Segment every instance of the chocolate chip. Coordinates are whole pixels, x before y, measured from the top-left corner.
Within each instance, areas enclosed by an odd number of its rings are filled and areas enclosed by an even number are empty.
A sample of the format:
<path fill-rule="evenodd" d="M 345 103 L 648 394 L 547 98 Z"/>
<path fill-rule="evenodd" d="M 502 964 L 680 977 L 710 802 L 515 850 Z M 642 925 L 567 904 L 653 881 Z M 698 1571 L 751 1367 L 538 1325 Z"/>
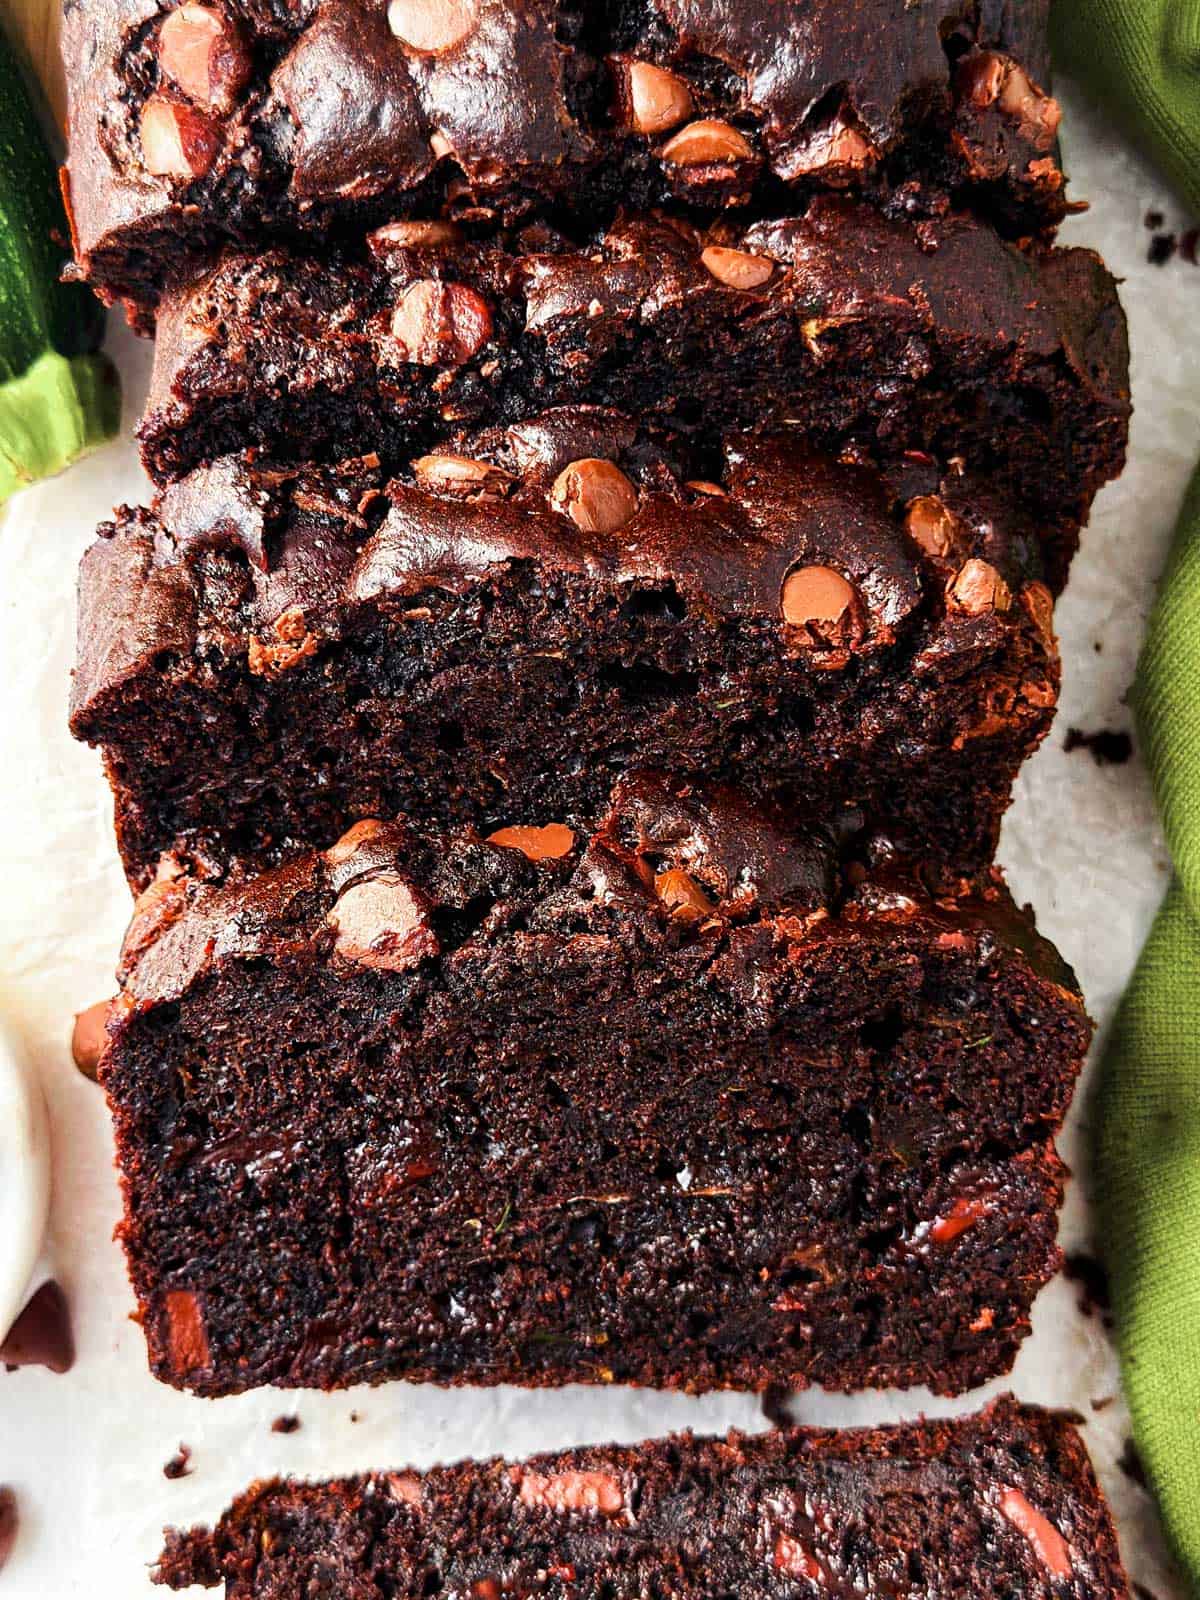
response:
<path fill-rule="evenodd" d="M 677 126 L 692 114 L 694 107 L 693 95 L 687 82 L 676 74 L 648 62 L 633 61 L 620 64 L 623 103 L 629 125 L 637 132 L 648 135 L 664 133 Z"/>
<path fill-rule="evenodd" d="M 355 880 L 341 893 L 328 916 L 329 925 L 336 931 L 335 951 L 343 959 L 364 967 L 395 972 L 409 970 L 423 959 L 437 954 L 439 946 L 420 896 L 399 872 L 384 870 L 368 878 Z"/>
<path fill-rule="evenodd" d="M 991 1214 L 991 1207 L 981 1200 L 961 1197 L 954 1201 L 948 1212 L 935 1218 L 929 1227 L 928 1236 L 935 1244 L 949 1244 Z"/>
<path fill-rule="evenodd" d="M 66 1373 L 74 1364 L 74 1343 L 67 1300 L 57 1281 L 47 1280 L 32 1296 L 0 1344 L 0 1361 L 8 1367 L 41 1366 L 56 1374 Z"/>
<path fill-rule="evenodd" d="M 938 495 L 926 495 L 915 498 L 908 504 L 905 520 L 906 530 L 913 541 L 925 554 L 939 561 L 952 559 L 961 550 L 965 531 L 962 521 L 950 511 Z"/>
<path fill-rule="evenodd" d="M 406 249 L 455 247 L 463 242 L 462 230 L 451 222 L 434 220 L 430 221 L 394 221 L 376 229 L 368 235 L 366 241 L 369 250 L 375 257 L 385 257 L 395 251 Z"/>
<path fill-rule="evenodd" d="M 1039 580 L 1033 580 L 1021 591 L 1020 600 L 1047 646 L 1052 648 L 1055 644 L 1055 637 L 1053 629 L 1054 613 L 1054 604 L 1053 597 L 1048 587 Z"/>
<path fill-rule="evenodd" d="M 978 109 L 986 109 L 996 103 L 1004 83 L 1006 62 L 1004 58 L 992 51 L 985 51 L 964 57 L 956 70 L 955 83 L 959 96 Z"/>
<path fill-rule="evenodd" d="M 480 14 L 480 0 L 390 0 L 387 11 L 388 25 L 394 35 L 405 45 L 419 53 L 440 54 L 461 44 L 478 26 Z"/>
<path fill-rule="evenodd" d="M 419 1478 L 413 1473 L 393 1473 L 388 1475 L 387 1481 L 389 1494 L 397 1503 L 419 1509 L 422 1502 L 422 1490 Z"/>
<path fill-rule="evenodd" d="M 661 154 L 664 159 L 678 166 L 691 166 L 728 163 L 754 159 L 753 147 L 737 128 L 726 122 L 714 119 L 704 119 L 689 124 L 672 137 L 662 149 Z"/>
<path fill-rule="evenodd" d="M 92 1082 L 96 1080 L 98 1066 L 107 1042 L 106 1023 L 112 1001 L 107 999 L 96 1003 L 75 1015 L 71 1044 L 72 1056 L 77 1069 Z"/>
<path fill-rule="evenodd" d="M 672 868 L 657 874 L 654 880 L 654 891 L 671 917 L 686 921 L 702 920 L 712 915 L 716 905 L 691 875 L 682 869 Z"/>
<path fill-rule="evenodd" d="M 842 173 L 847 180 L 855 173 L 861 171 L 876 160 L 878 153 L 874 145 L 856 128 L 839 119 L 813 133 L 804 149 L 793 157 L 791 165 L 796 173 L 809 175 L 822 174 L 827 176 Z"/>
<path fill-rule="evenodd" d="M 487 836 L 486 842 L 496 846 L 518 850 L 530 860 L 535 862 L 547 859 L 560 859 L 570 853 L 575 844 L 575 833 L 568 827 L 559 823 L 552 823 L 541 827 L 520 825 L 504 827 Z"/>
<path fill-rule="evenodd" d="M 377 819 L 366 818 L 354 823 L 325 853 L 326 862 L 332 868 L 340 867 L 357 853 L 391 832 L 389 825 Z"/>
<path fill-rule="evenodd" d="M 973 558 L 964 564 L 951 582 L 948 593 L 951 606 L 970 615 L 981 615 L 993 612 L 1006 612 L 1012 605 L 1012 594 L 1010 588 L 994 566 L 978 558 Z"/>
<path fill-rule="evenodd" d="M 271 1429 L 273 1433 L 289 1435 L 299 1430 L 301 1426 L 299 1417 L 292 1415 L 282 1415 L 275 1418 L 271 1424 Z"/>
<path fill-rule="evenodd" d="M 391 334 L 401 347 L 408 362 L 426 365 L 460 365 L 470 359 L 487 343 L 492 333 L 492 317 L 487 302 L 475 291 L 464 285 L 426 278 L 410 284 L 392 315 Z"/>
<path fill-rule="evenodd" d="M 1061 109 L 1056 101 L 1033 82 L 1019 64 L 1010 62 L 998 98 L 998 105 L 1003 112 L 1017 120 L 1021 134 L 1040 147 L 1048 149 L 1056 137 L 1061 120 Z"/>
<path fill-rule="evenodd" d="M 1069 1545 L 1058 1530 L 1018 1489 L 1008 1487 L 1000 1494 L 999 1507 L 1002 1514 L 1028 1541 L 1041 1563 L 1054 1578 L 1061 1580 L 1069 1579 L 1073 1572 L 1073 1561 Z"/>
<path fill-rule="evenodd" d="M 555 507 L 569 516 L 580 530 L 587 533 L 611 534 L 618 531 L 631 521 L 638 509 L 638 494 L 633 484 L 613 462 L 599 458 L 584 458 L 571 463 L 560 472 L 550 491 L 550 498 Z"/>
<path fill-rule="evenodd" d="M 164 1303 L 168 1362 L 174 1374 L 181 1377 L 206 1369 L 212 1361 L 200 1303 L 196 1294 L 189 1290 L 177 1289 L 166 1292 Z"/>
<path fill-rule="evenodd" d="M 774 273 L 775 265 L 770 259 L 743 251 L 719 246 L 708 246 L 702 252 L 701 261 L 712 276 L 728 286 L 738 289 L 751 289 L 759 287 L 768 281 Z"/>
<path fill-rule="evenodd" d="M 838 571 L 825 565 L 815 564 L 795 568 L 786 576 L 781 593 L 781 608 L 785 623 L 806 631 L 812 644 L 845 645 L 861 630 L 857 627 L 858 594 L 854 586 Z"/>
<path fill-rule="evenodd" d="M 251 73 L 251 59 L 237 24 L 222 9 L 189 1 L 166 15 L 158 34 L 158 58 L 161 72 L 195 103 L 222 113 L 229 113 Z"/>
<path fill-rule="evenodd" d="M 123 939 L 118 974 L 123 980 L 144 953 L 179 918 L 187 903 L 187 878 L 183 868 L 173 855 L 165 854 L 160 859 L 155 878 L 135 900 L 131 919 Z"/>
<path fill-rule="evenodd" d="M 824 1586 L 825 1574 L 821 1566 L 797 1539 L 781 1531 L 776 1538 L 772 1553 L 772 1563 L 775 1569 L 792 1578 L 801 1578 L 819 1586 Z"/>
<path fill-rule="evenodd" d="M 463 499 L 504 493 L 515 482 L 513 476 L 489 463 L 453 454 L 430 454 L 417 458 L 411 465 L 418 484 L 432 492 Z"/>
<path fill-rule="evenodd" d="M 191 1450 L 186 1444 L 180 1443 L 177 1453 L 163 1465 L 163 1475 L 169 1480 L 177 1480 L 189 1475 L 191 1471 Z"/>
<path fill-rule="evenodd" d="M 303 609 L 297 605 L 286 609 L 272 624 L 273 638 L 266 640 L 253 635 L 248 642 L 248 668 L 252 674 L 273 678 L 293 668 L 316 652 L 318 639 L 308 631 Z"/>
<path fill-rule="evenodd" d="M 161 95 L 153 95 L 143 105 L 139 121 L 139 132 L 144 166 L 151 175 L 193 180 L 204 177 L 212 167 L 220 146 L 220 132 L 210 119 L 190 105 Z"/>
<path fill-rule="evenodd" d="M 577 1511 L 593 1511 L 612 1516 L 624 1509 L 624 1497 L 619 1481 L 613 1474 L 597 1471 L 570 1470 L 549 1475 L 525 1471 L 520 1474 L 519 1497 L 523 1505 L 532 1508 L 552 1510 L 556 1512 Z"/>

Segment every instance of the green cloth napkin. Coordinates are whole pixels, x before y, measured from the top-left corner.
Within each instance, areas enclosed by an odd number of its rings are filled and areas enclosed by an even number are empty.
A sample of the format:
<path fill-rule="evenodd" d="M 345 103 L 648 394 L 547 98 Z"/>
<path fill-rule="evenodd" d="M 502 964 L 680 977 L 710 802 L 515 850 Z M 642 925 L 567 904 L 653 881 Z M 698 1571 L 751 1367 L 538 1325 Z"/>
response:
<path fill-rule="evenodd" d="M 1141 145 L 1180 194 L 1192 212 L 1200 216 L 1200 0 L 1055 0 L 1052 10 L 1053 43 L 1057 60 L 1070 74 L 1085 83 Z"/>
<path fill-rule="evenodd" d="M 1187 497 L 1139 663 L 1133 698 L 1140 735 L 1172 855 L 1176 875 L 1147 942 L 1106 1045 L 1096 1106 L 1095 1169 L 1104 1251 L 1110 1275 L 1124 1380 L 1139 1449 L 1171 1540 L 1195 1595 L 1200 1599 L 1200 473 Z M 1200 216 L 1200 0 L 1056 0 L 1053 12 L 1056 51 L 1063 66 L 1092 89 L 1159 165 L 1194 214 Z"/>
<path fill-rule="evenodd" d="M 1119 1350 L 1138 1448 L 1178 1557 L 1200 1598 L 1200 475 L 1192 485 L 1138 670 L 1134 697 L 1141 737 L 1177 872 L 1138 963 L 1107 1043 L 1097 1094 L 1094 1162 L 1104 1250 L 1112 1287 Z"/>

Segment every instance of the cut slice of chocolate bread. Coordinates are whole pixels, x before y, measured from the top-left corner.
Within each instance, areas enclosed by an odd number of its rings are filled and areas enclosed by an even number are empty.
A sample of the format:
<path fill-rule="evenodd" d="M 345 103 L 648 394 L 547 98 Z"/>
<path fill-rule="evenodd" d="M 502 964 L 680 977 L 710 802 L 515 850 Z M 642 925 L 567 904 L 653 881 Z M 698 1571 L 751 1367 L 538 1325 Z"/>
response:
<path fill-rule="evenodd" d="M 844 1600 L 870 1595 L 917 1600 L 1127 1600 L 1128 1590 L 1112 1522 L 1074 1419 L 1003 1398 L 971 1417 L 842 1431 L 808 1429 L 700 1440 L 688 1434 L 631 1446 L 587 1446 L 511 1464 L 500 1459 L 308 1484 L 284 1480 L 257 1484 L 235 1501 L 213 1530 L 170 1531 L 154 1577 L 169 1588 L 226 1586 L 227 1600 L 294 1600 L 319 1593 L 370 1600 L 548 1595 L 593 1600 L 652 1595 L 664 1600 L 776 1600 L 783 1595 L 828 1594 Z"/>
<path fill-rule="evenodd" d="M 444 209 L 485 227 L 536 209 L 594 227 L 622 204 L 789 206 L 822 184 L 860 189 L 899 212 L 930 212 L 953 198 L 978 205 L 1016 236 L 1053 228 L 1066 209 L 1056 151 L 1059 108 L 1040 86 L 1048 81 L 1045 0 L 1014 6 L 963 0 L 926 0 L 918 7 L 882 0 L 717 4 L 710 0 L 461 0 L 435 5 L 416 0 L 309 0 L 285 6 L 250 0 L 93 0 L 67 6 L 64 33 L 72 140 L 67 172 L 80 268 L 106 294 L 132 299 L 136 315 L 151 312 L 166 271 L 203 260 L 226 240 L 251 248 L 284 237 L 315 239 L 394 216 L 428 217 Z"/>
<path fill-rule="evenodd" d="M 719 482 L 687 480 L 634 425 L 610 413 L 572 410 L 462 444 L 461 453 L 426 456 L 384 492 L 370 462 L 318 474 L 226 460 L 164 492 L 155 511 L 124 511 L 83 559 L 73 731 L 103 748 L 117 799 L 118 838 L 130 879 L 144 887 L 164 850 L 222 871 L 234 857 L 259 866 L 326 842 L 358 817 L 409 813 L 434 822 L 589 821 L 629 765 L 648 763 L 742 785 L 828 819 L 856 812 L 957 875 L 989 861 L 1015 774 L 1053 718 L 1059 672 L 1049 589 L 1041 580 L 1037 529 L 986 485 L 911 460 L 895 477 L 809 455 L 791 440 L 740 439 L 728 447 Z"/>
<path fill-rule="evenodd" d="M 887 853 L 842 864 L 828 835 L 793 830 L 727 792 L 703 794 L 645 773 L 624 781 L 594 835 L 513 817 L 488 838 L 396 823 L 360 823 L 328 850 L 243 882 L 200 884 L 166 862 L 131 923 L 101 1076 L 113 1112 L 125 1203 L 121 1234 L 156 1376 L 208 1396 L 268 1383 L 323 1387 L 395 1378 L 453 1384 L 619 1382 L 687 1389 L 920 1384 L 956 1393 L 1006 1370 L 1026 1332 L 1032 1298 L 1060 1264 L 1054 1234 L 1064 1172 L 1052 1149 L 1090 1033 L 1071 974 L 994 879 L 978 893 L 936 899 Z"/>
<path fill-rule="evenodd" d="M 391 466 L 436 446 L 462 427 L 509 423 L 560 404 L 601 403 L 658 420 L 712 446 L 728 428 L 792 422 L 820 447 L 858 446 L 882 458 L 921 448 L 980 472 L 1003 471 L 1051 523 L 1080 526 L 1097 489 L 1123 464 L 1129 408 L 1127 339 L 1114 281 L 1094 254 L 1085 250 L 1021 251 L 967 216 L 918 223 L 886 219 L 866 203 L 823 196 L 801 217 L 703 234 L 685 223 L 644 216 L 623 219 L 583 249 L 536 229 L 512 245 L 473 244 L 400 226 L 371 235 L 368 259 L 300 256 L 284 251 L 232 256 L 168 293 L 161 308 L 153 381 L 140 431 L 146 468 L 160 482 L 247 446 L 306 461 L 377 449 Z"/>

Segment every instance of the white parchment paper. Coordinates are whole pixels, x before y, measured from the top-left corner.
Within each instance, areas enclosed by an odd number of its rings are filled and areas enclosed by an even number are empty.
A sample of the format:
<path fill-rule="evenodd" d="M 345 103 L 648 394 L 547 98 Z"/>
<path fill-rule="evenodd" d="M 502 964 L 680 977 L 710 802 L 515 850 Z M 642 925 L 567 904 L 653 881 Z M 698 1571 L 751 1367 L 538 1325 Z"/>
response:
<path fill-rule="evenodd" d="M 77 559 L 113 502 L 147 497 L 132 445 L 123 442 L 15 500 L 0 527 L 0 1012 L 39 1062 L 54 1134 L 54 1199 L 44 1267 L 64 1284 L 72 1303 L 79 1358 L 66 1377 L 31 1368 L 0 1376 L 0 1481 L 16 1488 L 22 1520 L 17 1546 L 0 1579 L 0 1600 L 85 1595 L 95 1600 L 146 1596 L 163 1524 L 209 1520 L 253 1477 L 279 1472 L 315 1475 L 613 1438 L 631 1440 L 687 1425 L 705 1431 L 766 1426 L 755 1399 L 725 1395 L 698 1401 L 626 1390 L 444 1392 L 398 1385 L 326 1396 L 269 1391 L 210 1403 L 175 1393 L 150 1380 L 119 1252 L 110 1237 L 119 1210 L 102 1095 L 73 1070 L 67 1046 L 73 1012 L 111 992 L 115 953 L 129 905 L 110 837 L 110 806 L 96 755 L 72 743 L 64 730 Z M 1133 333 L 1135 417 L 1129 471 L 1101 496 L 1058 618 L 1067 672 L 1057 729 L 1024 774 L 1001 849 L 1016 894 L 1034 903 L 1042 926 L 1078 969 L 1094 1016 L 1106 1024 L 1167 879 L 1167 860 L 1139 763 L 1099 768 L 1085 751 L 1064 752 L 1065 731 L 1129 728 L 1123 698 L 1185 480 L 1200 448 L 1200 268 L 1179 259 L 1160 267 L 1147 264 L 1146 210 L 1161 209 L 1170 229 L 1187 226 L 1166 192 L 1112 132 L 1103 111 L 1066 91 L 1065 147 L 1075 191 L 1093 206 L 1064 230 L 1067 240 L 1099 246 L 1121 276 Z M 1060 1279 L 1038 1301 L 1034 1331 L 1008 1384 L 1025 1399 L 1076 1408 L 1117 1515 L 1130 1574 L 1159 1600 L 1180 1600 L 1146 1494 L 1118 1464 L 1129 1431 L 1114 1357 L 1101 1321 L 1078 1310 L 1079 1289 Z M 974 1407 L 982 1394 L 952 1405 L 918 1392 L 838 1398 L 810 1392 L 793 1403 L 798 1420 L 848 1424 Z M 1078 1173 L 1062 1226 L 1067 1249 L 1085 1248 L 1090 1228 L 1082 1142 L 1089 1108 L 1080 1096 L 1063 1147 Z M 127 430 L 142 398 L 150 350 L 116 327 L 111 342 L 127 382 Z M 183 1441 L 192 1449 L 192 1474 L 169 1482 L 161 1469 Z M 275 1435 L 269 1423 L 283 1412 L 300 1417 L 299 1432 Z"/>

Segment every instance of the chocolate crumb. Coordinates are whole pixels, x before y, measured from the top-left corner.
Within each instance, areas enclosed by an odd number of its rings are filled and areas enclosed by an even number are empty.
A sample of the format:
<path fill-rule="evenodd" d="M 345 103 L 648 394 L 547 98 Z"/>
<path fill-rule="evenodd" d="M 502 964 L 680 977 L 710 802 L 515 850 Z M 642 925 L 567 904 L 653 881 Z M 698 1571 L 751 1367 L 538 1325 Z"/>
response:
<path fill-rule="evenodd" d="M 1179 238 L 1179 252 L 1183 259 L 1191 265 L 1197 265 L 1197 254 L 1200 243 L 1200 228 L 1193 227 L 1189 229 Z"/>
<path fill-rule="evenodd" d="M 0 1571 L 2 1571 L 15 1545 L 18 1531 L 19 1522 L 15 1492 L 7 1486 L 0 1485 Z"/>
<path fill-rule="evenodd" d="M 271 1425 L 271 1432 L 279 1434 L 291 1434 L 299 1430 L 301 1426 L 300 1418 L 294 1415 L 281 1415 L 274 1419 Z"/>
<path fill-rule="evenodd" d="M 1147 255 L 1147 259 L 1151 264 L 1159 266 L 1166 264 L 1175 255 L 1178 246 L 1176 236 L 1172 233 L 1162 233 L 1153 235 Z"/>
<path fill-rule="evenodd" d="M 1072 1252 L 1065 1257 L 1064 1274 L 1070 1282 L 1080 1285 L 1079 1309 L 1083 1314 L 1091 1316 L 1109 1311 L 1111 1307 L 1111 1298 L 1106 1270 L 1101 1262 L 1087 1252 Z"/>
<path fill-rule="evenodd" d="M 169 1480 L 176 1480 L 189 1475 L 192 1469 L 190 1465 L 192 1452 L 186 1444 L 181 1443 L 177 1454 L 167 1461 L 163 1468 L 163 1475 Z"/>
<path fill-rule="evenodd" d="M 1098 1413 L 1108 1409 L 1115 1402 L 1116 1395 L 1108 1395 L 1091 1401 L 1092 1410 Z"/>
<path fill-rule="evenodd" d="M 57 1374 L 65 1373 L 73 1366 L 75 1353 L 67 1300 L 57 1281 L 47 1280 L 33 1295 L 0 1345 L 0 1359 L 10 1371 L 23 1366 L 40 1365 Z"/>
<path fill-rule="evenodd" d="M 1125 1440 L 1122 1452 L 1117 1464 L 1124 1474 L 1142 1488 L 1147 1488 L 1147 1479 L 1144 1466 L 1134 1440 L 1130 1437 Z"/>
<path fill-rule="evenodd" d="M 1123 765 L 1132 757 L 1133 747 L 1131 736 L 1127 732 L 1116 730 L 1100 730 L 1090 734 L 1072 726 L 1067 733 L 1063 748 L 1069 753 L 1079 749 L 1085 749 L 1089 751 L 1097 765 Z"/>
<path fill-rule="evenodd" d="M 787 1429 L 794 1426 L 794 1420 L 789 1411 L 787 1403 L 791 1392 L 785 1385 L 770 1382 L 761 1394 L 761 1407 L 763 1415 L 774 1429 Z"/>
<path fill-rule="evenodd" d="M 352 1410 L 349 1416 L 350 1423 L 356 1423 L 360 1421 L 360 1413 Z"/>
<path fill-rule="evenodd" d="M 1155 231 L 1161 228 L 1165 220 L 1164 214 L 1160 211 L 1152 208 L 1145 213 L 1144 221 L 1144 225 L 1148 230 Z"/>

